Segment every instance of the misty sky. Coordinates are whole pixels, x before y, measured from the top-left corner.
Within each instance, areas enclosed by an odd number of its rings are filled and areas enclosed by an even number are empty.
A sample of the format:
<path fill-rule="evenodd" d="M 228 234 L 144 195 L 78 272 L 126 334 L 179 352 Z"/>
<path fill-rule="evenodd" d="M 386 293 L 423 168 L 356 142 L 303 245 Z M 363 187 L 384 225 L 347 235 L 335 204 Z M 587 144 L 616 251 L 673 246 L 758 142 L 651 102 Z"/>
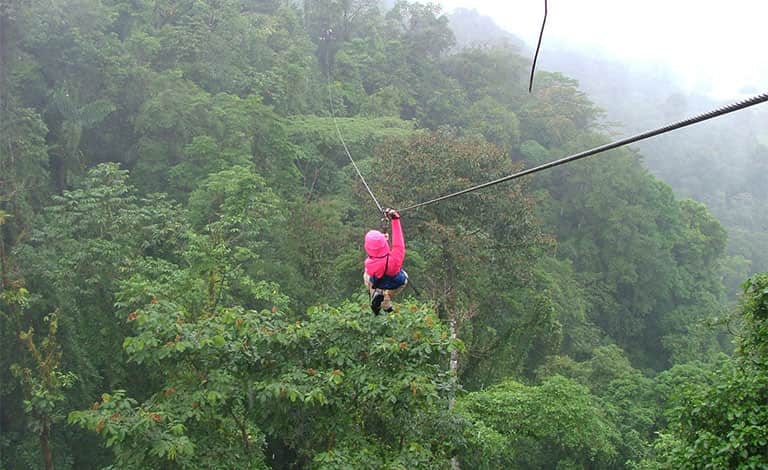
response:
<path fill-rule="evenodd" d="M 559 47 L 563 44 L 600 51 L 607 57 L 624 62 L 642 62 L 669 67 L 678 78 L 681 86 L 720 98 L 738 97 L 739 91 L 749 88 L 748 95 L 768 91 L 768 55 L 765 48 L 768 43 L 768 0 L 550 0 L 542 54 L 546 54 L 546 46 Z M 529 44 L 535 45 L 543 14 L 544 0 L 440 0 L 436 2 L 447 12 L 457 7 L 475 9 Z"/>

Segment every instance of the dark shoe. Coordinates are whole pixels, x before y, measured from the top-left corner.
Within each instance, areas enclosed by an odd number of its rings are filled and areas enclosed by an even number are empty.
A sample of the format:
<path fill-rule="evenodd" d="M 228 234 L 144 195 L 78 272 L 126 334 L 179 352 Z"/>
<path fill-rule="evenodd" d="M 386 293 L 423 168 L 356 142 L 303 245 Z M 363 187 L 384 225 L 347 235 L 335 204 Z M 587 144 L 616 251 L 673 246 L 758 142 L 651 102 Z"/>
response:
<path fill-rule="evenodd" d="M 376 289 L 373 294 L 371 302 L 371 309 L 374 314 L 378 315 L 381 309 L 381 305 L 384 299 L 384 295 L 382 291 L 378 289 Z"/>

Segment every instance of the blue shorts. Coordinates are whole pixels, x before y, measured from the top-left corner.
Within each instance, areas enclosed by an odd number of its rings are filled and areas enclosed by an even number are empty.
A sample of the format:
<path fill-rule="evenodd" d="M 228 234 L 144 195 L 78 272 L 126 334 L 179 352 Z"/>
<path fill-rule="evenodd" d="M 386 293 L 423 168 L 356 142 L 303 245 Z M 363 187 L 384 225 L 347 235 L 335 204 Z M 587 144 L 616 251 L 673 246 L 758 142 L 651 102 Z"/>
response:
<path fill-rule="evenodd" d="M 375 276 L 370 276 L 371 285 L 375 285 L 379 289 L 391 290 L 399 288 L 406 284 L 408 276 L 405 270 L 401 269 L 396 275 L 392 276 L 384 276 L 378 280 Z"/>

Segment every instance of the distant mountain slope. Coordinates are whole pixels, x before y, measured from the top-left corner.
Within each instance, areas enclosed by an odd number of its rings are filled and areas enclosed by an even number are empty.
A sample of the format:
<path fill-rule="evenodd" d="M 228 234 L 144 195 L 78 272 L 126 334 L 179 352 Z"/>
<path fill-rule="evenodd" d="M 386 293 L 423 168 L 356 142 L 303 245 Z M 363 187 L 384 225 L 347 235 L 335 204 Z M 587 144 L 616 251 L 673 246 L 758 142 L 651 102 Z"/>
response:
<path fill-rule="evenodd" d="M 754 184 L 754 169 L 768 167 L 768 151 L 765 147 L 765 131 L 768 127 L 768 113 L 757 107 L 635 144 L 650 170 L 673 187 L 678 195 L 704 202 L 729 230 L 729 254 L 749 259 L 751 273 L 768 270 L 768 217 L 763 209 L 768 202 L 768 188 L 763 184 Z M 619 135 L 624 136 L 656 127 L 713 109 L 724 104 L 704 96 L 685 92 L 677 87 L 668 71 L 645 65 L 626 65 L 573 51 L 549 50 L 542 55 L 541 68 L 560 72 L 577 79 L 593 101 L 605 110 L 607 120 L 618 124 L 615 129 Z"/>
<path fill-rule="evenodd" d="M 768 271 L 768 212 L 763 209 L 768 203 L 768 185 L 756 183 L 755 175 L 768 168 L 768 110 L 765 105 L 642 142 L 637 145 L 649 170 L 671 185 L 678 195 L 704 202 L 729 230 L 729 254 L 750 260 L 739 262 L 741 266 L 749 265 L 749 272 Z M 626 136 L 709 110 L 723 104 L 704 96 L 687 92 L 679 88 L 670 70 L 653 64 L 623 63 L 588 52 L 573 50 L 562 44 L 547 44 L 546 39 L 539 58 L 538 69 L 559 72 L 576 79 L 592 101 L 606 111 L 605 122 L 620 136 Z M 513 44 L 516 49 L 531 51 L 520 39 L 496 25 L 492 19 L 470 10 L 456 10 L 450 17 L 450 24 L 456 35 L 458 46 Z"/>
<path fill-rule="evenodd" d="M 453 31 L 456 38 L 457 47 L 462 48 L 476 46 L 495 45 L 504 45 L 519 49 L 525 49 L 525 43 L 515 35 L 504 30 L 495 23 L 492 18 L 485 16 L 474 10 L 460 8 L 455 10 L 448 15 L 450 22 L 450 26 Z"/>

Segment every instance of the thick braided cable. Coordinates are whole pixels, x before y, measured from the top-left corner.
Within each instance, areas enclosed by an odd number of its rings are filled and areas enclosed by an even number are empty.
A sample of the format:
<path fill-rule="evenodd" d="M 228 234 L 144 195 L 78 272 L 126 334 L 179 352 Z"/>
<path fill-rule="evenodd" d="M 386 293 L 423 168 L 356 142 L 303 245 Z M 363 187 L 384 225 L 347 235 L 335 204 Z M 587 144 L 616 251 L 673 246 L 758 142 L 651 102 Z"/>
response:
<path fill-rule="evenodd" d="M 751 98 L 721 107 L 705 113 L 655 129 L 647 131 L 575 154 L 500 178 L 459 191 L 397 210 L 401 212 L 408 211 L 435 203 L 511 180 L 552 168 L 639 141 L 675 130 L 753 106 L 768 101 L 768 93 L 762 93 Z"/>

